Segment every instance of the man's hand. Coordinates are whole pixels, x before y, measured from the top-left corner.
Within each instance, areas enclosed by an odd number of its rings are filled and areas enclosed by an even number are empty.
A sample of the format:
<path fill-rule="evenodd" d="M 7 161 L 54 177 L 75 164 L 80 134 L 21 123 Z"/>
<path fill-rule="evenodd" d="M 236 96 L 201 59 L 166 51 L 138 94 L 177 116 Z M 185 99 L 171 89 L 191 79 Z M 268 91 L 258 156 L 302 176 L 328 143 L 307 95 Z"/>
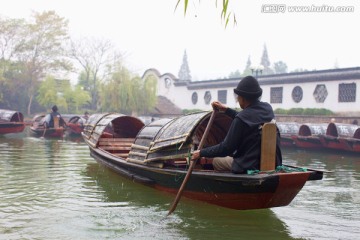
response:
<path fill-rule="evenodd" d="M 200 156 L 200 150 L 195 150 L 197 151 L 192 152 L 192 156 L 191 159 L 193 161 L 197 160 Z"/>
<path fill-rule="evenodd" d="M 213 103 L 211 104 L 214 110 L 217 110 L 221 112 L 225 112 L 228 107 L 220 102 L 218 101 L 213 101 L 215 102 L 211 102 Z"/>

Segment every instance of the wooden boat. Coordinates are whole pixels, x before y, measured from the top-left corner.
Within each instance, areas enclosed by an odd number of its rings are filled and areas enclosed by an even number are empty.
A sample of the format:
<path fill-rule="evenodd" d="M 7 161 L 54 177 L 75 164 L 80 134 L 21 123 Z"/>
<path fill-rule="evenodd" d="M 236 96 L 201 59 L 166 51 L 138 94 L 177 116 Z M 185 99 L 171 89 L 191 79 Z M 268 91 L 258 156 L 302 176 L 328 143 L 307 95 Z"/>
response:
<path fill-rule="evenodd" d="M 340 123 L 329 123 L 326 132 L 326 134 L 321 136 L 321 142 L 324 148 L 331 149 L 349 151 L 357 152 L 356 151 L 359 139 L 355 138 L 360 134 L 355 135 L 356 131 L 360 128 L 357 125 Z"/>
<path fill-rule="evenodd" d="M 326 133 L 327 125 L 326 123 L 307 123 L 300 125 L 299 132 L 299 133 L 300 134 L 292 136 L 296 146 L 300 148 L 319 149 L 323 147 L 321 142 L 320 137 Z"/>
<path fill-rule="evenodd" d="M 39 114 L 34 116 L 30 128 L 32 134 L 38 137 L 43 137 L 56 138 L 63 137 L 65 130 L 65 126 L 61 126 L 59 122 L 60 122 L 60 119 L 56 118 L 54 118 L 54 127 L 52 128 L 46 128 L 45 125 L 45 119 L 46 115 L 44 114 Z"/>
<path fill-rule="evenodd" d="M 277 122 L 276 124 L 280 132 L 281 138 L 280 142 L 282 147 L 295 147 L 295 143 L 292 137 L 293 136 L 297 136 L 299 133 L 300 124 L 296 122 Z"/>
<path fill-rule="evenodd" d="M 25 128 L 24 117 L 22 113 L 17 111 L 10 110 L 4 109 L 0 109 L 0 134 L 18 133 L 23 132 Z"/>
<path fill-rule="evenodd" d="M 147 185 L 159 190 L 171 193 L 177 193 L 187 172 L 188 166 L 188 158 L 192 150 L 196 149 L 208 123 L 210 116 L 210 112 L 199 112 L 172 119 L 163 119 L 157 120 L 145 126 L 141 120 L 137 118 L 116 113 L 96 114 L 92 115 L 84 129 L 82 135 L 90 150 L 90 155 L 98 162 L 110 168 L 121 175 L 140 183 Z M 263 172 L 251 174 L 235 174 L 228 172 L 217 172 L 213 170 L 211 159 L 199 159 L 183 192 L 183 196 L 189 198 L 228 208 L 240 210 L 267 208 L 285 206 L 289 204 L 302 188 L 307 181 L 323 179 L 323 171 L 287 167 L 287 170 Z M 218 113 L 215 118 L 205 142 L 207 146 L 216 144 L 223 140 L 230 126 L 232 119 L 222 113 Z M 275 154 L 272 159 L 267 161 L 275 161 Z"/>
<path fill-rule="evenodd" d="M 87 120 L 83 117 L 78 115 L 71 115 L 67 116 L 67 114 L 65 117 L 62 115 L 67 124 L 66 133 L 71 136 L 81 136 L 81 133 L 83 130 Z"/>
<path fill-rule="evenodd" d="M 358 127 L 355 132 L 353 136 L 354 137 L 348 137 L 350 138 L 345 137 L 341 137 L 340 140 L 346 147 L 345 146 L 346 151 L 354 152 L 356 153 L 360 153 L 360 127 Z"/>

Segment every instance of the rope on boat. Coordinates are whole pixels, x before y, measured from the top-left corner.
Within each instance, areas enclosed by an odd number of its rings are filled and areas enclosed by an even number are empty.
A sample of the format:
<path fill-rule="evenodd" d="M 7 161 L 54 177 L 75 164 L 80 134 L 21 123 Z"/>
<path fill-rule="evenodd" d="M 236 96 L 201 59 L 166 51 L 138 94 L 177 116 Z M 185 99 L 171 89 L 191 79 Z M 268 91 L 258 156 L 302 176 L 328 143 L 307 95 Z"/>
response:
<path fill-rule="evenodd" d="M 268 174 L 272 174 L 281 172 L 285 173 L 292 172 L 307 172 L 307 168 L 297 167 L 291 167 L 285 166 L 281 165 L 283 166 L 278 166 L 275 170 L 271 171 L 267 171 L 253 170 L 247 170 L 247 174 L 252 175 L 265 173 Z"/>

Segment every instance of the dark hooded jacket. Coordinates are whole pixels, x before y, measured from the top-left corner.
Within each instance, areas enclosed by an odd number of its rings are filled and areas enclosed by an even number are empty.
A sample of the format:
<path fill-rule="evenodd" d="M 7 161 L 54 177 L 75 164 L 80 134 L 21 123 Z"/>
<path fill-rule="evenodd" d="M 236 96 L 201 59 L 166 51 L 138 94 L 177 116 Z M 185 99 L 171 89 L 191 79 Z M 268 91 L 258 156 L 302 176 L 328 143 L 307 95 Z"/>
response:
<path fill-rule="evenodd" d="M 260 170 L 261 136 L 261 126 L 267 122 L 271 122 L 274 118 L 273 110 L 270 104 L 264 102 L 256 101 L 243 110 L 239 112 L 229 108 L 224 113 L 233 118 L 233 120 L 229 130 L 223 142 L 216 145 L 200 150 L 200 157 L 220 157 L 231 156 L 235 159 L 232 164 L 232 172 L 237 173 L 244 173 L 248 170 Z M 282 157 L 280 147 L 280 135 L 277 129 L 276 165 L 279 166 L 282 164 Z"/>

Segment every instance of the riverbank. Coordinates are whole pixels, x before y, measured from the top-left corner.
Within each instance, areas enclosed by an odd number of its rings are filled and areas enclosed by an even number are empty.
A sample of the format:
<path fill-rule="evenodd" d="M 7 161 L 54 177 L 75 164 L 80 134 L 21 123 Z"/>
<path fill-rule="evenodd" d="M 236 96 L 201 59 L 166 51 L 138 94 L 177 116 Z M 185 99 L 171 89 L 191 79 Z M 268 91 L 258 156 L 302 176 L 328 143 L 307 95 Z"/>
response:
<path fill-rule="evenodd" d="M 359 123 L 360 121 L 360 115 L 354 116 L 349 116 L 329 115 L 316 116 L 310 115 L 290 115 L 276 114 L 276 121 L 279 122 L 288 122 L 309 123 L 329 123 L 334 118 L 335 122 L 342 123 L 353 124 L 355 120 Z"/>

